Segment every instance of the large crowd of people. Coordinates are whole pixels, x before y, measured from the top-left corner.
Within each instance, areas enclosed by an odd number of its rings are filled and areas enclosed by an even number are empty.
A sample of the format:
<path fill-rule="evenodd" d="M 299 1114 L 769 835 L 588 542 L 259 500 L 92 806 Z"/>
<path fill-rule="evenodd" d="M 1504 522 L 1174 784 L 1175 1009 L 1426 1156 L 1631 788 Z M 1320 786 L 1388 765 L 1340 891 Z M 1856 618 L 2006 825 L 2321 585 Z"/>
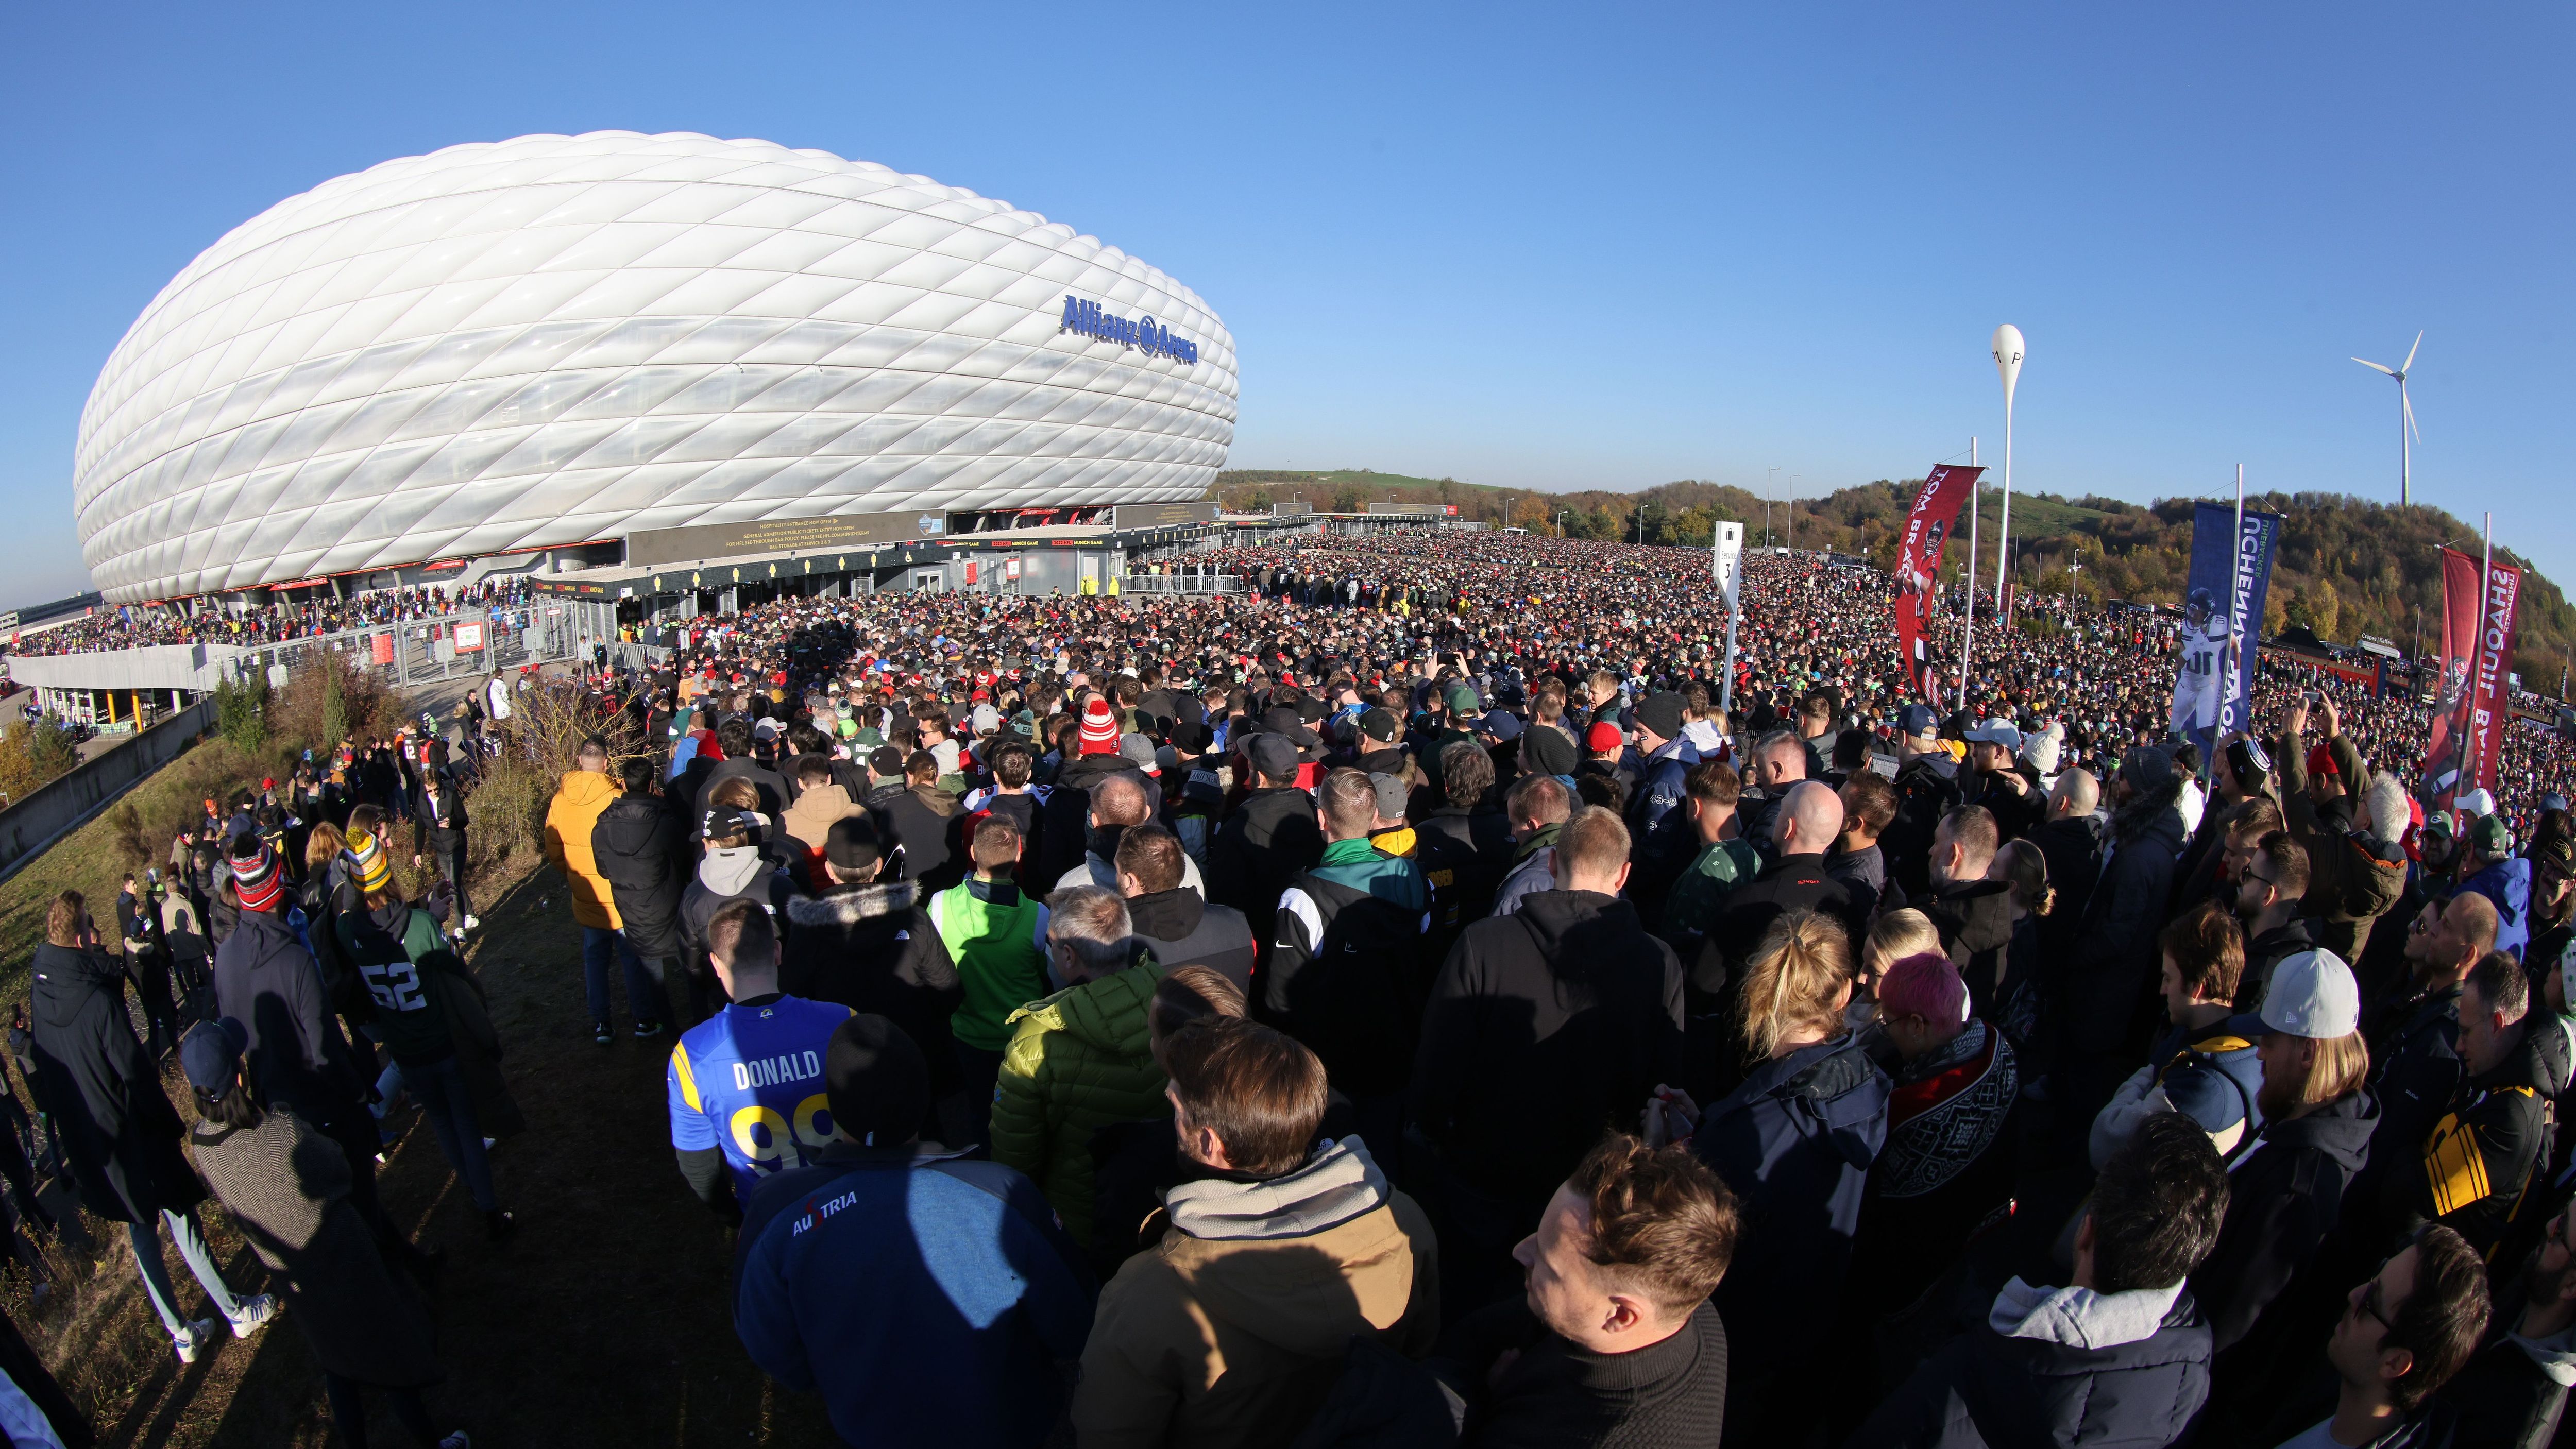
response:
<path fill-rule="evenodd" d="M 1909 694 L 1880 575 L 1807 557 L 1754 557 L 1728 678 L 1728 613 L 1701 553 L 1515 536 L 1307 539 L 1161 560 L 1243 579 L 1239 594 L 788 596 L 676 628 L 651 666 L 549 681 L 596 716 L 546 815 L 546 854 L 569 882 L 593 1037 L 664 1049 L 673 1184 L 737 1227 L 732 1312 L 744 1354 L 858 1445 L 2550 1445 L 2576 1377 L 2575 1168 L 2554 1119 L 2576 1105 L 2576 848 L 2565 741 L 2518 723 L 2495 789 L 2418 801 L 2424 706 L 2296 663 L 2265 664 L 2252 728 L 2196 746 L 2168 738 L 2176 638 L 2161 616 L 2041 600 L 2015 628 L 1980 630 L 1964 696 L 1937 710 Z M 334 1415 L 362 1443 L 368 1394 L 436 1443 L 423 1288 L 442 1268 L 376 1205 L 371 1178 L 387 1102 L 414 1100 L 496 1240 L 517 1222 L 486 1146 L 516 1119 L 473 971 L 463 851 L 480 749 L 510 747 L 511 684 L 497 679 L 473 739 L 353 743 L 315 777 L 207 807 L 118 908 L 122 963 L 76 894 L 58 900 L 36 963 L 30 1076 L 55 1136 L 17 1145 L 72 1172 L 91 1210 L 122 1221 L 182 1360 L 221 1333 L 177 1307 L 160 1250 L 165 1229 L 236 1336 L 283 1314 L 314 1341 Z M 274 1301 L 225 1287 L 189 1213 L 211 1193 L 281 1283 Z M 160 1094 L 152 1057 L 174 1041 L 196 1098 L 190 1127 Z M 156 997 L 149 1048 L 109 1008 L 126 984 Z M 387 868 L 401 826 L 432 890 L 408 901 Z"/>
<path fill-rule="evenodd" d="M 527 610 L 531 596 L 527 574 L 512 574 L 459 586 L 431 584 L 372 591 L 345 600 L 327 598 L 236 607 L 96 606 L 83 617 L 17 633 L 0 644 L 0 654 L 51 655 L 118 650 L 144 646 L 207 643 L 254 646 L 469 612 L 483 612 L 495 618 Z"/>

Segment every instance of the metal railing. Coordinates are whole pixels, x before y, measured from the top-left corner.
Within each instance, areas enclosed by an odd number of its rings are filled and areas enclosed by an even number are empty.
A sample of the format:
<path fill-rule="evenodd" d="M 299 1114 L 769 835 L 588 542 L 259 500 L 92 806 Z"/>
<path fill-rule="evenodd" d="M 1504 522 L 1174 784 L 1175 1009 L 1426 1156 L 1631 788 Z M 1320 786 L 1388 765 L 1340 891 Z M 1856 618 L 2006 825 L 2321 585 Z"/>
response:
<path fill-rule="evenodd" d="M 593 660 L 596 646 L 606 645 L 612 659 L 620 655 L 614 604 L 603 600 L 541 598 L 513 607 L 388 623 L 241 649 L 235 669 L 242 674 L 282 667 L 290 674 L 302 662 L 322 652 L 349 653 L 394 686 L 407 687 L 471 677 L 524 666 Z"/>
<path fill-rule="evenodd" d="M 1130 574 L 1118 580 L 1121 593 L 1132 594 L 1237 595 L 1247 592 L 1248 581 L 1239 575 L 1186 572 L 1174 574 Z"/>

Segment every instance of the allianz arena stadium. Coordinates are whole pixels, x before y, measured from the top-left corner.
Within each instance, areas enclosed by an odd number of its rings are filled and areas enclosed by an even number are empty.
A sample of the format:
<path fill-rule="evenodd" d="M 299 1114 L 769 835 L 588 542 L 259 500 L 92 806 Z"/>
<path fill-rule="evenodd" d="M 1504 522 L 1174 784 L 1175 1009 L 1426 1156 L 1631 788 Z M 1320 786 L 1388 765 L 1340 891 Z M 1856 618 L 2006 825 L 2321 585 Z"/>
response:
<path fill-rule="evenodd" d="M 331 180 L 240 225 L 199 256 L 148 305 L 110 356 L 83 412 L 76 454 L 76 528 L 97 587 L 114 603 L 302 586 L 493 554 L 585 547 L 612 563 L 623 541 L 642 531 L 919 511 L 929 528 L 957 515 L 1083 518 L 1092 507 L 1201 499 L 1226 459 L 1236 415 L 1237 369 L 1230 335 L 1198 295 L 1155 268 L 1072 228 L 921 176 L 754 140 L 607 132 L 456 146 Z"/>

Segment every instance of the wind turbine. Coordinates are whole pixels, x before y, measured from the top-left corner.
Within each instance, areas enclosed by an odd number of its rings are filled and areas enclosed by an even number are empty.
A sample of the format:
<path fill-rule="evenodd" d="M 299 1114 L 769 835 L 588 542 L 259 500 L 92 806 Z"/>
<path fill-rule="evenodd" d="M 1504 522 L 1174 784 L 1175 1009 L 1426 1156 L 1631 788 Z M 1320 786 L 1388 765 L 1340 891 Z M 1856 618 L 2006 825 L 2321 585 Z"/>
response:
<path fill-rule="evenodd" d="M 2411 456 L 2410 433 L 2413 440 L 2420 440 L 2406 390 L 2406 378 L 2424 333 L 2420 331 L 2403 364 L 2395 368 L 2355 357 L 2351 359 L 2395 379 L 2400 389 L 2401 401 L 2401 506 L 2411 503 Z"/>

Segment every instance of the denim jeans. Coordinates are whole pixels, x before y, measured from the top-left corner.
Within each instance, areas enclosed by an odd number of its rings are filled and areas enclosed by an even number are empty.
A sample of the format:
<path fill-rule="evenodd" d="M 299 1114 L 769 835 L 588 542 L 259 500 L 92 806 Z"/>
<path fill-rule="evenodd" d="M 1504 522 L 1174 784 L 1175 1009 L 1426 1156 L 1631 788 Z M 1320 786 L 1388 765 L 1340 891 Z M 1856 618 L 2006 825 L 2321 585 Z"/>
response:
<path fill-rule="evenodd" d="M 604 1023 L 610 1020 L 609 972 L 612 958 L 622 962 L 629 1007 L 639 1024 L 658 1020 L 661 1013 L 659 995 L 633 947 L 617 929 L 585 926 L 580 928 L 587 1002 L 591 1021 Z"/>
<path fill-rule="evenodd" d="M 483 1139 L 460 1064 L 453 1054 L 433 1063 L 401 1063 L 403 1085 L 422 1109 L 448 1160 L 463 1180 L 478 1209 L 489 1212 L 498 1206 Z"/>
<path fill-rule="evenodd" d="M 167 1224 L 182 1256 L 219 1313 L 227 1320 L 237 1319 L 243 1309 L 239 1298 L 224 1280 L 191 1212 L 161 1212 L 160 1221 Z M 148 1220 L 127 1224 L 141 1278 L 154 1308 L 174 1340 L 188 1325 L 179 1308 L 158 1237 L 158 1224 Z"/>

